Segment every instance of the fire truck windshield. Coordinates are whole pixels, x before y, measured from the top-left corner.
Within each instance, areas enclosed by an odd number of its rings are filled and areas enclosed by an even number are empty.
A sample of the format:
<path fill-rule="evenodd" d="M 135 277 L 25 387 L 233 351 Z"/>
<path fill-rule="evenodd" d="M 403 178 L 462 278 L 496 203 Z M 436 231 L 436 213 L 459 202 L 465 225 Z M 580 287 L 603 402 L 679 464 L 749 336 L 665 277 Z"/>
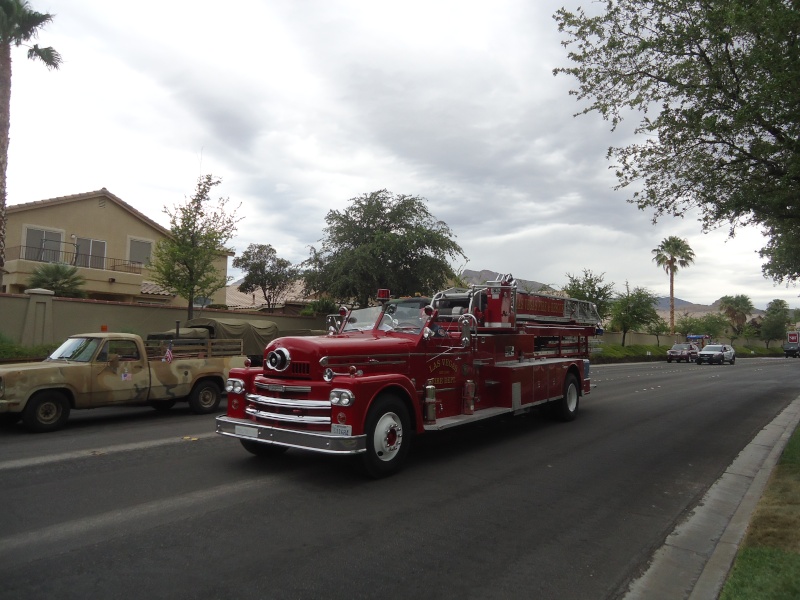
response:
<path fill-rule="evenodd" d="M 377 306 L 351 310 L 347 316 L 347 320 L 342 330 L 343 332 L 354 331 L 364 331 L 373 329 L 376 325 L 376 321 L 382 313 L 382 307 Z"/>
<path fill-rule="evenodd" d="M 342 332 L 365 331 L 376 329 L 383 331 L 396 331 L 405 333 L 418 334 L 424 325 L 425 321 L 422 317 L 419 303 L 406 303 L 401 302 L 388 304 L 385 309 L 380 306 L 376 306 L 352 310 L 347 317 Z"/>

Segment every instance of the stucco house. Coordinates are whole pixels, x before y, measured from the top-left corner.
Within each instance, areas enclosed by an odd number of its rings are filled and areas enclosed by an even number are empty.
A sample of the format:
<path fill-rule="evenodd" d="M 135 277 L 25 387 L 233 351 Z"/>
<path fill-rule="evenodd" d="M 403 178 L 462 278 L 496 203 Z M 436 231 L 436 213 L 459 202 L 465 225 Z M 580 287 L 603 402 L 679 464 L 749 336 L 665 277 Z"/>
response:
<path fill-rule="evenodd" d="M 169 231 L 104 188 L 96 191 L 7 206 L 5 269 L 2 292 L 21 293 L 29 287 L 27 283 L 35 268 L 45 262 L 59 262 L 75 266 L 86 282 L 83 288 L 91 299 L 154 304 L 185 306 L 187 300 L 175 296 L 155 284 L 149 277 L 148 265 L 157 242 L 169 236 Z M 233 253 L 221 253 L 217 266 L 223 276 L 227 276 L 227 259 Z M 224 304 L 226 290 L 222 287 L 207 303 Z"/>

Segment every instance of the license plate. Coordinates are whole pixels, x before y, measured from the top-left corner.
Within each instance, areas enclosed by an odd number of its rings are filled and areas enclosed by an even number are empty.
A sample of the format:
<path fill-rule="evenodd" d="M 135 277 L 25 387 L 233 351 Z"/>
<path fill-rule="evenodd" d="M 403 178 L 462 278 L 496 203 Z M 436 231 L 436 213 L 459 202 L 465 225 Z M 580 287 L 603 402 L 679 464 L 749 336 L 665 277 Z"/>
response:
<path fill-rule="evenodd" d="M 331 433 L 335 435 L 348 436 L 352 436 L 352 426 L 348 425 L 332 424 L 331 429 Z"/>
<path fill-rule="evenodd" d="M 241 436 L 257 438 L 258 436 L 258 431 L 256 428 L 238 425 L 236 425 L 235 428 L 234 433 Z"/>

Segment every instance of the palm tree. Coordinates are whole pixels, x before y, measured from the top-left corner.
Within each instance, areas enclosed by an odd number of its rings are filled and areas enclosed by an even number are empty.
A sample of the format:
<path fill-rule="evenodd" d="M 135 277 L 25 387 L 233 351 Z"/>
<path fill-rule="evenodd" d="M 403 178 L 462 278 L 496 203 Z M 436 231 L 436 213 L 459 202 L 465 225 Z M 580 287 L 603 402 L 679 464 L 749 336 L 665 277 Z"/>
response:
<path fill-rule="evenodd" d="M 7 188 L 6 181 L 8 158 L 10 123 L 10 103 L 12 70 L 11 65 L 11 47 L 24 45 L 28 47 L 27 58 L 41 60 L 48 69 L 57 69 L 61 62 L 61 57 L 52 47 L 40 48 L 36 43 L 29 47 L 26 43 L 36 38 L 40 28 L 52 21 L 53 15 L 34 11 L 27 0 L 0 0 L 0 289 L 1 291 L 5 260 L 6 216 Z"/>
<path fill-rule="evenodd" d="M 80 289 L 85 283 L 84 278 L 78 274 L 77 267 L 59 263 L 47 263 L 36 268 L 33 272 L 28 282 L 29 288 L 41 288 L 53 291 L 55 296 L 60 297 L 85 297 L 85 292 Z"/>
<path fill-rule="evenodd" d="M 723 296 L 720 300 L 720 311 L 723 312 L 730 322 L 734 335 L 731 339 L 734 339 L 742 334 L 748 316 L 753 313 L 754 307 L 749 297 L 743 294 L 739 294 L 735 296 Z"/>
<path fill-rule="evenodd" d="M 670 282 L 670 334 L 674 336 L 675 330 L 674 305 L 674 281 L 675 275 L 679 269 L 688 267 L 694 260 L 694 253 L 686 240 L 675 236 L 671 236 L 664 239 L 658 247 L 652 250 L 654 256 L 653 260 L 658 266 L 663 268 L 669 274 Z"/>

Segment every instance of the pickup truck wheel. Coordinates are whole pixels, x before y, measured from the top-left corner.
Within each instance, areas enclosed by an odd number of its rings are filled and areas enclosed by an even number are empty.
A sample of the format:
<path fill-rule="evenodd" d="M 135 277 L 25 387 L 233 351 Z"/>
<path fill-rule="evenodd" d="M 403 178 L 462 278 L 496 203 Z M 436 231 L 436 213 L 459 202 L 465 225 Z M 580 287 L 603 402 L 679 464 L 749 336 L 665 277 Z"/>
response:
<path fill-rule="evenodd" d="M 574 420 L 576 417 L 579 405 L 579 397 L 578 378 L 573 374 L 568 374 L 565 379 L 563 397 L 559 400 L 553 403 L 553 413 L 559 419 L 566 422 Z"/>
<path fill-rule="evenodd" d="M 189 404 L 192 411 L 196 414 L 205 414 L 213 412 L 217 410 L 221 401 L 221 392 L 220 387 L 213 381 L 205 380 L 197 383 L 194 387 L 189 398 Z"/>
<path fill-rule="evenodd" d="M 280 455 L 287 451 L 287 447 L 278 445 L 258 442 L 250 440 L 240 439 L 241 444 L 245 450 L 256 456 L 263 457 L 270 457 Z"/>
<path fill-rule="evenodd" d="M 24 410 L 22 418 L 25 426 L 30 432 L 45 432 L 54 431 L 63 427 L 69 417 L 70 407 L 68 400 L 62 393 L 53 391 L 45 391 L 39 393 L 29 400 Z"/>
<path fill-rule="evenodd" d="M 409 450 L 411 440 L 410 421 L 408 411 L 404 403 L 397 396 L 385 394 L 378 397 L 369 411 L 365 422 L 366 446 L 366 451 L 363 456 L 363 468 L 370 477 L 379 478 L 393 474 L 401 469 Z"/>

